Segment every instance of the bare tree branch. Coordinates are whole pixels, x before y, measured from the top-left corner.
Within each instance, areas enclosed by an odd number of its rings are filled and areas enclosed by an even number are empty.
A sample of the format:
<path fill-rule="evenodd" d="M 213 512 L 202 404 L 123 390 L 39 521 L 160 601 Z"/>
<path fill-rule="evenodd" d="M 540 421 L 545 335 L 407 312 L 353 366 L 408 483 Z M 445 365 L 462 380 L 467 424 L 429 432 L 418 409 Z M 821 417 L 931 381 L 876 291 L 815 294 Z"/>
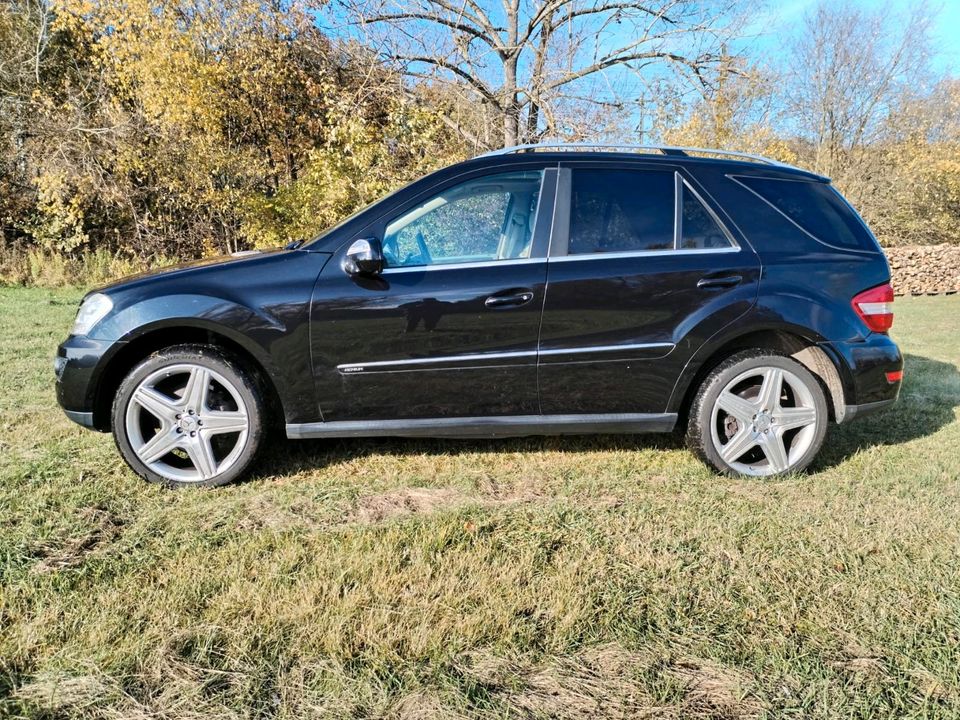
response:
<path fill-rule="evenodd" d="M 393 56 L 391 60 L 401 62 L 430 64 L 453 73 L 464 80 L 480 94 L 484 100 L 499 108 L 500 106 L 498 99 L 478 78 L 454 64 L 448 62 L 443 58 L 427 56 Z"/>
<path fill-rule="evenodd" d="M 416 20 L 433 22 L 469 35 L 480 40 L 495 50 L 496 46 L 491 38 L 473 26 L 469 25 L 446 18 L 438 14 L 414 12 L 400 13 L 379 15 L 365 18 L 366 23 L 390 23 L 399 21 Z"/>
<path fill-rule="evenodd" d="M 481 101 L 498 112 L 503 144 L 512 144 L 540 135 L 542 122 L 554 123 L 561 113 L 576 113 L 577 93 L 558 94 L 560 89 L 616 67 L 626 68 L 618 83 L 607 81 L 603 92 L 615 94 L 652 65 L 660 64 L 680 73 L 689 82 L 707 83 L 706 73 L 718 63 L 720 13 L 707 14 L 715 5 L 694 0 L 559 0 L 500 0 L 497 6 L 477 0 L 414 0 L 413 8 L 399 0 L 344 0 L 362 25 L 378 27 L 381 33 L 370 44 L 386 48 L 385 57 L 410 61 L 405 75 L 418 79 L 423 75 L 415 63 L 430 65 L 437 73 L 432 79 L 452 85 L 459 84 L 474 89 Z M 697 52 L 679 49 L 702 46 L 706 48 Z"/>
<path fill-rule="evenodd" d="M 630 2 L 621 2 L 619 3 L 604 3 L 593 7 L 583 8 L 572 10 L 558 20 L 558 25 L 566 24 L 576 18 L 591 15 L 611 13 L 622 10 L 628 10 L 645 14 L 672 25 L 677 25 L 676 21 L 672 20 L 665 12 L 666 8 L 656 10 L 649 8 Z"/>
<path fill-rule="evenodd" d="M 621 65 L 641 60 L 652 60 L 656 59 L 665 60 L 685 66 L 699 76 L 701 72 L 701 68 L 708 63 L 713 62 L 713 57 L 692 59 L 673 53 L 657 51 L 626 53 L 621 50 L 597 62 L 571 73 L 568 73 L 560 79 L 546 83 L 545 88 L 549 90 L 557 88 L 615 65 Z"/>

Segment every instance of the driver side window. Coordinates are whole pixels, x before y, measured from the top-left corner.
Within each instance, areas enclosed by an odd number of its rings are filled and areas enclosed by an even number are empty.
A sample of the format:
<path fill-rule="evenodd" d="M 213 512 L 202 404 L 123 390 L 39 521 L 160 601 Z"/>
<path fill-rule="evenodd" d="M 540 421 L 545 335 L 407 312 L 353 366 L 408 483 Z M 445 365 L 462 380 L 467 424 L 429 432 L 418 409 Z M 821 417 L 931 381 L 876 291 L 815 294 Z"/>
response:
<path fill-rule="evenodd" d="M 479 262 L 529 257 L 542 177 L 542 171 L 520 171 L 481 177 L 449 188 L 390 222 L 384 234 L 383 250 L 386 267 L 401 267 Z"/>

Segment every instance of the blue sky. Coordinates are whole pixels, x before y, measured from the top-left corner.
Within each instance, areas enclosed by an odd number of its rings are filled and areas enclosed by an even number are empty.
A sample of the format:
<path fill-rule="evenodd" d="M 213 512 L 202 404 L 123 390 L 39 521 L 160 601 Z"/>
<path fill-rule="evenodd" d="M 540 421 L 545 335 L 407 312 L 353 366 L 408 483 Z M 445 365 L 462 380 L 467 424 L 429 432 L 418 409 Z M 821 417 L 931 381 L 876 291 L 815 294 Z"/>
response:
<path fill-rule="evenodd" d="M 817 4 L 817 0 L 770 0 L 765 8 L 751 23 L 750 32 L 757 34 L 754 42 L 760 51 L 774 51 L 783 41 L 784 37 L 794 36 L 796 25 L 801 22 L 805 14 Z M 930 7 L 936 17 L 934 28 L 934 38 L 937 44 L 934 65 L 937 70 L 960 77 L 960 0 L 930 0 Z M 909 9 L 914 3 L 909 0 L 854 0 L 865 9 L 888 8 L 894 12 L 902 12 Z"/>

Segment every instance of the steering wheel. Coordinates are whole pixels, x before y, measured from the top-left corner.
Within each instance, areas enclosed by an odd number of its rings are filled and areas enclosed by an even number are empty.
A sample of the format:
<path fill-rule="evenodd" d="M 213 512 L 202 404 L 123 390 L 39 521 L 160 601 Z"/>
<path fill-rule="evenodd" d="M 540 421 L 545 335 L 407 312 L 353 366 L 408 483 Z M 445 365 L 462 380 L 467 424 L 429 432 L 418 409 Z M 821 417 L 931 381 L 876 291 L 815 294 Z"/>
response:
<path fill-rule="evenodd" d="M 432 257 L 426 243 L 423 235 L 421 231 L 417 231 L 416 240 L 419 249 L 420 257 L 424 264 L 432 264 Z"/>

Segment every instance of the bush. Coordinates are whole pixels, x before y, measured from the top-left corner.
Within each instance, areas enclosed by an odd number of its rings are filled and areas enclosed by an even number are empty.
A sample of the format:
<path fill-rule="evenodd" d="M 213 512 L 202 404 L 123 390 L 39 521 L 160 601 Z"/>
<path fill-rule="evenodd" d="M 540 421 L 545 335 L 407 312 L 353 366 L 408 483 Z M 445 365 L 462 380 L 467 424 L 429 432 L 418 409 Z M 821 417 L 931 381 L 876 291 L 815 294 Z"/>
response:
<path fill-rule="evenodd" d="M 95 250 L 72 255 L 60 254 L 35 248 L 20 249 L 0 247 L 0 285 L 26 285 L 52 288 L 70 286 L 88 287 L 105 284 L 135 273 L 170 265 L 176 262 L 175 258 L 160 256 L 137 258 L 102 250 Z"/>

